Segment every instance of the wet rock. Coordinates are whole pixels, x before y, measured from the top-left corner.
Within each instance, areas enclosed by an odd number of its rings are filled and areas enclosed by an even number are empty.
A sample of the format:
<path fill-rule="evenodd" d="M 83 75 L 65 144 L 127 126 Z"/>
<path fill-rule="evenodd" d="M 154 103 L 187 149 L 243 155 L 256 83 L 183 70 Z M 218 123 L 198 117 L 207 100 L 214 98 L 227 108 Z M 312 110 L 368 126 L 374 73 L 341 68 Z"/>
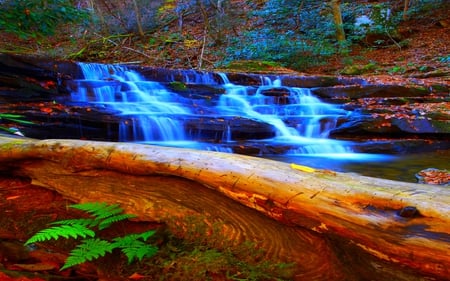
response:
<path fill-rule="evenodd" d="M 241 117 L 212 117 L 202 116 L 204 117 L 194 118 L 191 117 L 185 121 L 185 131 L 188 132 L 188 137 L 197 140 L 217 143 L 228 140 L 231 141 L 253 139 L 265 139 L 274 137 L 276 131 L 272 125 L 265 123 Z"/>
<path fill-rule="evenodd" d="M 291 104 L 288 87 L 302 87 L 311 88 L 314 95 L 319 96 L 321 100 L 341 105 L 339 118 L 335 119 L 324 116 L 318 117 L 319 126 L 325 128 L 332 123 L 338 126 L 328 134 L 331 138 L 364 140 L 368 150 L 376 149 L 366 140 L 384 138 L 389 139 L 379 148 L 386 152 L 408 151 L 412 149 L 402 141 L 411 142 L 414 148 L 417 138 L 430 138 L 444 142 L 450 138 L 449 86 L 444 84 L 433 84 L 426 88 L 423 83 L 404 82 L 384 85 L 375 79 L 356 77 L 311 76 L 286 74 L 272 75 L 245 73 L 226 73 L 230 83 L 245 85 L 249 95 L 254 95 L 258 86 L 267 85 L 260 92 L 267 100 L 268 105 L 261 106 L 255 111 L 267 113 Z M 76 138 L 115 141 L 119 139 L 118 128 L 125 118 L 118 117 L 116 112 L 110 107 L 83 103 L 74 103 L 71 99 L 70 93 L 81 87 L 92 89 L 86 93 L 94 99 L 93 90 L 100 87 L 113 85 L 119 89 L 117 96 L 123 91 L 133 92 L 126 83 L 114 80 L 96 81 L 80 80 L 82 75 L 78 66 L 74 62 L 54 61 L 47 59 L 0 54 L 0 112 L 17 113 L 36 124 L 30 125 L 7 124 L 20 129 L 26 136 L 37 138 Z M 176 102 L 181 103 L 193 112 L 189 117 L 181 115 L 177 117 L 184 122 L 187 135 L 216 143 L 226 140 L 239 141 L 274 137 L 274 129 L 272 125 L 240 117 L 220 116 L 214 108 L 226 91 L 225 82 L 221 73 L 211 73 L 194 70 L 178 70 L 126 65 L 148 79 L 161 82 L 172 92 Z M 300 116 L 287 116 L 279 117 L 289 126 L 300 130 L 308 121 Z M 299 104 L 295 106 L 289 106 L 290 111 L 297 112 L 311 106 Z M 249 150 L 272 151 L 269 147 L 257 147 Z M 61 109 L 55 110 L 54 103 L 63 105 Z M 274 148 L 274 154 L 285 149 Z M 442 104 L 437 111 L 435 104 Z M 344 114 L 344 109 L 352 114 Z M 130 93 L 130 100 L 135 97 Z"/>
<path fill-rule="evenodd" d="M 335 87 L 325 87 L 323 86 L 312 89 L 312 92 L 316 95 L 323 98 L 344 98 L 354 99 L 370 97 L 421 97 L 430 93 L 430 90 L 423 87 L 424 86 L 419 86 L 411 87 L 413 86 L 387 85 L 382 85 L 376 84 L 368 85 L 359 84 L 355 85 L 351 85 Z"/>

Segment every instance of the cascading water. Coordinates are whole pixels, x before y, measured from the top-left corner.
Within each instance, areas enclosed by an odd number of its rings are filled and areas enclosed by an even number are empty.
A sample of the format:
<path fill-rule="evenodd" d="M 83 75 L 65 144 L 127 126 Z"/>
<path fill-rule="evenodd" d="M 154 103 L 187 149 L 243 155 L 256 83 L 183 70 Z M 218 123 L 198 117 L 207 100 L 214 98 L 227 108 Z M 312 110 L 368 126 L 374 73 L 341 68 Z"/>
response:
<path fill-rule="evenodd" d="M 121 66 L 79 63 L 85 79 L 77 81 L 77 90 L 72 93 L 72 101 L 86 102 L 106 110 L 120 117 L 119 132 L 119 141 L 128 141 L 154 143 L 165 145 L 187 146 L 204 138 L 202 129 L 196 129 L 195 133 L 191 133 L 193 124 L 205 119 L 212 120 L 240 118 L 273 127 L 276 135 L 272 138 L 252 138 L 251 131 L 247 139 L 254 142 L 281 145 L 291 147 L 285 152 L 298 154 L 339 153 L 349 152 L 348 148 L 339 141 L 328 139 L 328 132 L 334 128 L 338 117 L 347 113 L 333 105 L 323 103 L 311 94 L 309 89 L 289 87 L 283 86 L 279 79 L 272 80 L 267 77 L 261 77 L 261 86 L 251 87 L 232 84 L 225 74 L 219 74 L 223 81 L 220 85 L 210 73 L 201 74 L 187 71 L 183 82 L 188 84 L 205 83 L 223 87 L 226 91 L 217 100 L 209 102 L 196 101 L 167 90 L 161 83 L 145 80 L 137 73 Z M 215 141 L 229 150 L 218 149 L 219 145 L 211 143 L 207 146 L 196 146 L 205 149 L 233 152 L 229 149 L 235 141 L 234 131 L 227 122 L 220 135 L 220 139 Z M 203 106 L 200 110 L 192 105 Z M 190 125 L 186 125 L 189 119 Z"/>
<path fill-rule="evenodd" d="M 272 125 L 276 128 L 277 132 L 276 137 L 271 141 L 289 143 L 299 148 L 292 149 L 289 153 L 307 154 L 330 153 L 346 153 L 351 152 L 350 148 L 346 147 L 339 141 L 327 139 L 329 131 L 335 128 L 337 118 L 346 114 L 346 111 L 329 104 L 324 103 L 312 95 L 310 89 L 305 88 L 287 87 L 282 86 L 281 80 L 277 79 L 272 81 L 266 77 L 262 77 L 262 86 L 258 87 L 255 93 L 249 93 L 246 87 L 231 84 L 225 74 L 220 74 L 224 82 L 224 86 L 227 91 L 226 95 L 221 96 L 219 104 L 221 111 L 230 114 L 237 114 L 262 121 Z M 288 123 L 293 123 L 293 126 L 289 126 Z"/>
<path fill-rule="evenodd" d="M 119 128 L 119 141 L 166 141 L 183 140 L 185 137 L 181 121 L 177 119 L 177 116 L 190 114 L 190 110 L 177 102 L 178 96 L 166 90 L 160 83 L 143 80 L 136 72 L 128 70 L 123 67 L 114 65 L 92 64 L 79 63 L 85 79 L 79 81 L 78 91 L 72 93 L 72 101 L 89 102 L 96 104 L 96 106 L 102 106 L 112 111 L 117 111 L 122 118 Z"/>

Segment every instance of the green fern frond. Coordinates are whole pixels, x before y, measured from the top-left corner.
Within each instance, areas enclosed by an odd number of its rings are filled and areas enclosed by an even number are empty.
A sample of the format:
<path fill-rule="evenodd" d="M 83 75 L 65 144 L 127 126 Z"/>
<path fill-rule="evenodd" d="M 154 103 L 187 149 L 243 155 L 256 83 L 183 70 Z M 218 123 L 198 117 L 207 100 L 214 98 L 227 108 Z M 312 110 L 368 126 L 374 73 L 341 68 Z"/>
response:
<path fill-rule="evenodd" d="M 138 234 L 140 239 L 141 238 L 144 241 L 146 241 L 152 236 L 156 233 L 156 230 L 151 230 L 149 231 L 148 231 Z"/>
<path fill-rule="evenodd" d="M 142 239 L 144 241 L 145 241 L 150 237 L 156 233 L 156 231 L 154 230 L 150 230 L 145 232 L 136 234 L 131 234 L 125 235 L 127 236 L 113 238 L 114 244 L 117 248 L 128 247 L 131 245 L 135 245 L 133 244 L 135 241 L 142 242 L 138 239 Z"/>
<path fill-rule="evenodd" d="M 128 234 L 130 235 L 125 235 L 127 236 L 113 238 L 113 244 L 114 244 L 116 248 L 120 248 L 127 247 L 131 245 L 136 241 L 140 241 L 136 239 L 138 239 L 138 235 L 136 234 Z"/>
<path fill-rule="evenodd" d="M 128 261 L 129 264 L 133 262 L 137 258 L 140 262 L 144 257 L 151 257 L 155 255 L 157 253 L 158 249 L 157 247 L 153 245 L 146 244 L 143 242 L 138 240 L 134 240 L 133 244 L 129 245 L 126 247 L 122 247 L 121 250 L 127 257 Z"/>
<path fill-rule="evenodd" d="M 63 237 L 67 239 L 70 237 L 77 238 L 80 236 L 84 238 L 88 237 L 95 237 L 95 232 L 88 228 L 82 225 L 75 224 L 73 225 L 66 225 L 56 226 L 41 230 L 25 242 L 25 246 L 26 245 L 37 242 L 45 241 L 53 239 L 57 239 Z"/>
<path fill-rule="evenodd" d="M 85 211 L 85 212 L 89 213 L 93 216 L 98 220 L 103 219 L 119 214 L 123 212 L 123 209 L 117 204 L 108 205 L 107 203 L 101 202 L 85 202 L 87 203 L 75 204 L 70 206 L 70 207 Z"/>
<path fill-rule="evenodd" d="M 156 233 L 155 229 L 141 233 L 137 234 L 130 234 L 123 237 L 117 237 L 113 239 L 113 244 L 115 248 L 120 248 L 127 257 L 130 264 L 136 257 L 140 261 L 145 257 L 150 257 L 154 255 L 158 250 L 157 246 L 150 245 L 143 242 Z M 138 239 L 144 240 L 142 241 Z"/>
<path fill-rule="evenodd" d="M 69 206 L 89 213 L 93 218 L 86 218 L 62 220 L 51 223 L 53 225 L 58 225 L 40 231 L 25 242 L 25 245 L 37 242 L 61 238 L 95 237 L 96 233 L 89 228 L 97 227 L 101 230 L 109 227 L 112 223 L 136 217 L 136 215 L 130 214 L 122 214 L 123 210 L 118 204 L 110 205 L 105 203 L 91 202 L 90 203 L 76 204 Z M 108 253 L 112 253 L 113 249 L 118 248 L 127 256 L 129 264 L 135 259 L 141 260 L 145 257 L 151 257 L 158 251 L 158 247 L 144 243 L 157 231 L 152 230 L 137 234 L 132 234 L 122 237 L 114 238 L 111 242 L 96 238 L 84 239 L 70 254 L 61 270 L 67 269 L 72 266 L 96 259 Z"/>
<path fill-rule="evenodd" d="M 87 218 L 81 218 L 79 219 L 73 219 L 61 220 L 54 222 L 50 223 L 53 225 L 80 225 L 88 227 L 93 227 L 100 223 L 99 222 L 93 219 Z"/>
<path fill-rule="evenodd" d="M 136 217 L 136 215 L 130 214 L 117 214 L 119 215 L 114 215 L 105 219 L 101 221 L 100 221 L 98 226 L 100 230 L 107 228 L 113 223 Z"/>
<path fill-rule="evenodd" d="M 96 238 L 94 239 L 87 239 L 83 240 L 81 244 L 77 245 L 77 247 L 71 251 L 69 256 L 63 266 L 60 270 L 63 270 L 76 265 L 102 257 L 106 255 L 106 253 L 111 253 L 114 248 L 114 245 L 107 241 Z"/>

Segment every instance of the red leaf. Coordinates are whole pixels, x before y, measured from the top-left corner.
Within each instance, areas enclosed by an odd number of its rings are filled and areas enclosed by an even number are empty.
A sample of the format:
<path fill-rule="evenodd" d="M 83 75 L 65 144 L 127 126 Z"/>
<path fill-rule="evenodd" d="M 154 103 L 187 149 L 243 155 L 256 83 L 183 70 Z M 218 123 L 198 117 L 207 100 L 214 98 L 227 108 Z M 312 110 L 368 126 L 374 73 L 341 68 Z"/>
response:
<path fill-rule="evenodd" d="M 134 273 L 127 278 L 134 280 L 139 280 L 144 278 L 146 277 L 140 274 L 135 272 L 136 273 Z"/>

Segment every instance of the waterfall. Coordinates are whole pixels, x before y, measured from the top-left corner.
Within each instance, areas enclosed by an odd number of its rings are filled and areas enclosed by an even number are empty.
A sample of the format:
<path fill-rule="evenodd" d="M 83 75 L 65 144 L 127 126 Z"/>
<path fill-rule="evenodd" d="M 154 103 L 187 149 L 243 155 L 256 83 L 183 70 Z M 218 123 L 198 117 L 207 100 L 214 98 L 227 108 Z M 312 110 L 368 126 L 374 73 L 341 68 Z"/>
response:
<path fill-rule="evenodd" d="M 329 132 L 335 128 L 339 116 L 347 115 L 346 111 L 335 106 L 321 102 L 317 97 L 313 96 L 310 89 L 305 88 L 287 87 L 283 86 L 280 79 L 271 80 L 267 77 L 261 77 L 262 85 L 257 88 L 256 93 L 250 93 L 246 87 L 232 84 L 224 73 L 220 74 L 226 90 L 226 94 L 221 96 L 219 104 L 221 111 L 227 114 L 237 114 L 273 125 L 276 129 L 276 137 L 272 140 L 275 142 L 282 142 L 294 145 L 302 144 L 300 148 L 292 149 L 290 153 L 306 154 L 329 153 L 347 153 L 352 151 L 347 147 L 343 146 L 341 142 L 333 140 L 327 139 Z M 288 126 L 289 120 L 296 119 L 295 126 Z"/>
<path fill-rule="evenodd" d="M 78 91 L 72 93 L 72 101 L 90 102 L 98 106 L 102 106 L 113 111 L 117 111 L 122 120 L 119 125 L 119 141 L 165 141 L 184 140 L 185 138 L 182 122 L 177 117 L 181 115 L 190 114 L 190 110 L 176 101 L 179 97 L 174 93 L 167 91 L 160 83 L 149 81 L 145 81 L 138 73 L 129 70 L 121 66 L 90 63 L 79 63 L 85 79 L 78 81 Z"/>
<path fill-rule="evenodd" d="M 350 151 L 348 147 L 335 140 L 328 139 L 328 134 L 336 125 L 336 120 L 347 113 L 336 106 L 324 103 L 314 96 L 309 89 L 283 86 L 281 79 L 261 76 L 261 85 L 255 86 L 234 85 L 223 72 L 215 76 L 210 73 L 204 73 L 193 71 L 185 71 L 181 81 L 187 85 L 199 84 L 219 86 L 226 92 L 210 100 L 188 96 L 168 90 L 163 83 L 146 80 L 135 71 L 130 70 L 123 66 L 91 63 L 79 63 L 84 79 L 75 80 L 76 88 L 72 93 L 72 101 L 86 103 L 92 106 L 101 109 L 119 118 L 118 133 L 118 141 L 156 143 L 163 145 L 188 146 L 192 148 L 192 143 L 208 145 L 194 146 L 202 149 L 233 152 L 233 146 L 237 144 L 237 132 L 245 135 L 247 141 L 255 141 L 259 144 L 287 146 L 291 148 L 286 153 L 303 154 L 334 153 L 345 153 Z M 166 83 L 177 81 L 173 75 Z M 222 83 L 215 81 L 216 76 L 221 77 Z M 254 135 L 251 130 L 256 127 L 257 131 Z M 243 124 L 235 123 L 244 120 Z M 240 144 L 244 141 L 239 139 Z"/>

